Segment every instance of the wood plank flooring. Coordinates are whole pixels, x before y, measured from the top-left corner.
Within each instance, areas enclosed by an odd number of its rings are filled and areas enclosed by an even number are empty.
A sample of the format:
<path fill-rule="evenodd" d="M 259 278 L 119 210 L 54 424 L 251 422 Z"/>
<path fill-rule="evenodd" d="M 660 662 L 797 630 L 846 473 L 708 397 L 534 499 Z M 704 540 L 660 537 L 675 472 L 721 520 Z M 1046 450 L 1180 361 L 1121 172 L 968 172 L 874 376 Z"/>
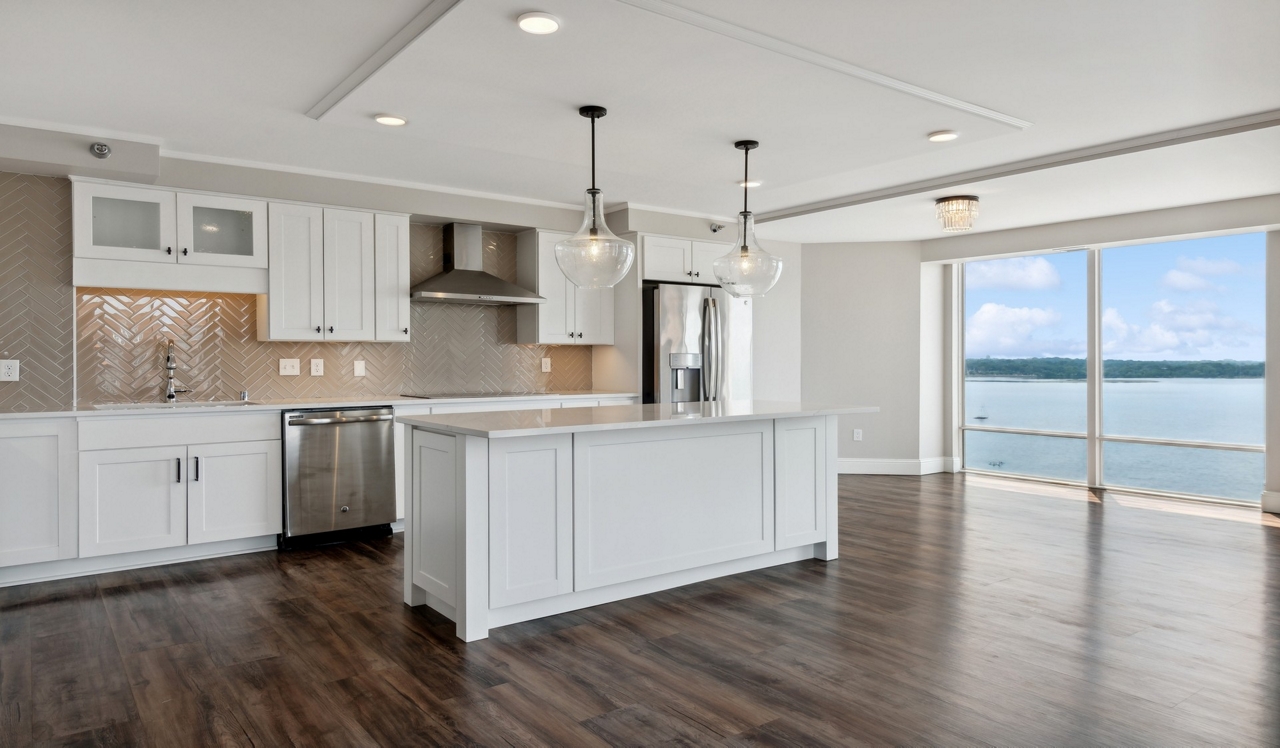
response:
<path fill-rule="evenodd" d="M 1280 521 L 1257 512 L 1107 496 L 1100 501 L 1081 490 L 970 476 L 841 478 L 841 559 L 803 562 L 496 630 L 490 640 L 465 645 L 454 637 L 452 623 L 427 610 L 402 606 L 400 538 L 283 554 L 263 553 L 0 590 L 0 746 L 576 745 L 1280 745 Z"/>

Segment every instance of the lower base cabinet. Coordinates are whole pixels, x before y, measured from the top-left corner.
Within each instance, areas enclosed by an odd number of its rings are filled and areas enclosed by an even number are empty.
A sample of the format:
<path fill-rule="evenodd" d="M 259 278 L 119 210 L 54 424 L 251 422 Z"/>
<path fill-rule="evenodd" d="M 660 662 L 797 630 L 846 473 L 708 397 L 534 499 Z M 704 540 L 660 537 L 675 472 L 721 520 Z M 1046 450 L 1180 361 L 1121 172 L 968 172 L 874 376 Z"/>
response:
<path fill-rule="evenodd" d="M 76 455 L 77 451 L 76 424 L 73 419 L 38 419 L 29 421 L 0 421 L 0 567 L 4 567 L 74 558 L 77 553 Z"/>
<path fill-rule="evenodd" d="M 87 451 L 80 454 L 79 511 L 79 556 L 86 557 L 147 550 L 279 533 L 281 525 L 281 442 L 267 441 Z"/>

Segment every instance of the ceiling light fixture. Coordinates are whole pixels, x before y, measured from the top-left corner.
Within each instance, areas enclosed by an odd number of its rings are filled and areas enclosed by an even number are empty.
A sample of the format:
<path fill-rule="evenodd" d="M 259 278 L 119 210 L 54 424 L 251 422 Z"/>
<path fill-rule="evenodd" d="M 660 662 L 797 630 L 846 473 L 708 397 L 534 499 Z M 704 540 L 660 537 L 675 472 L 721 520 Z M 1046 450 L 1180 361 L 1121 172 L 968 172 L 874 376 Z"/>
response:
<path fill-rule="evenodd" d="M 407 124 L 407 120 L 401 117 L 387 114 L 379 114 L 374 117 L 374 119 L 377 123 L 387 126 L 399 127 Z"/>
<path fill-rule="evenodd" d="M 928 138 L 929 142 L 947 142 L 955 140 L 960 136 L 956 131 L 948 130 L 942 130 L 929 133 Z"/>
<path fill-rule="evenodd" d="M 518 17 L 517 21 L 520 28 L 527 33 L 538 35 L 544 35 L 556 32 L 560 26 L 559 19 L 545 12 L 527 12 Z"/>
<path fill-rule="evenodd" d="M 970 230 L 973 226 L 974 220 L 978 215 L 979 197 L 971 195 L 940 197 L 935 202 L 937 219 L 941 222 L 943 231 L 948 232 L 960 232 Z"/>
<path fill-rule="evenodd" d="M 605 221 L 602 191 L 595 186 L 595 121 L 608 113 L 604 107 L 590 105 L 579 108 L 579 115 L 591 119 L 591 187 L 586 191 L 584 222 L 575 235 L 554 245 L 557 264 L 568 279 L 580 288 L 590 289 L 611 287 L 617 284 L 630 270 L 635 258 L 635 244 L 618 237 L 609 230 Z"/>
<path fill-rule="evenodd" d="M 744 152 L 744 177 L 740 183 L 743 187 L 743 209 L 738 218 L 738 238 L 729 252 L 713 261 L 713 271 L 721 286 L 735 297 L 757 297 L 765 295 L 779 280 L 782 269 L 782 262 L 780 258 L 767 252 L 758 245 L 754 233 L 754 218 L 748 207 L 748 187 L 751 183 L 748 168 L 749 151 L 758 147 L 758 142 L 753 140 L 736 141 L 734 147 Z"/>

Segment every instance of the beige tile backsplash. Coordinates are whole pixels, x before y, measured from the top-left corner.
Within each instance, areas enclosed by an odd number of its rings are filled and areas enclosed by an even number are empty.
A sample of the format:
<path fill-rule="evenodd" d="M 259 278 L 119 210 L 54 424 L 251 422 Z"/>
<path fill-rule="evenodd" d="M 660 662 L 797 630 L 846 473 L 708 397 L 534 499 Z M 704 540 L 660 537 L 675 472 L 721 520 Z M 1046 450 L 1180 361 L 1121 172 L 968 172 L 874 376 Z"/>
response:
<path fill-rule="evenodd" d="M 160 400 L 163 392 L 162 348 L 169 338 L 176 342 L 179 384 L 193 389 L 193 400 L 232 399 L 243 389 L 254 399 L 443 392 L 551 391 L 589 389 L 592 383 L 590 347 L 515 345 L 515 308 L 440 304 L 413 304 L 410 343 L 271 343 L 256 340 L 256 297 L 249 295 L 168 292 L 81 288 L 76 293 L 79 394 L 80 404 Z M 442 231 L 439 226 L 411 226 L 411 275 L 414 283 L 442 271 Z M 485 271 L 515 282 L 515 236 L 485 231 Z M 279 358 L 301 358 L 301 376 L 278 376 Z M 324 358 L 325 376 L 309 376 L 309 359 Z M 546 355 L 553 359 L 552 373 L 542 374 L 539 360 Z M 366 361 L 366 377 L 354 377 L 353 361 Z"/>

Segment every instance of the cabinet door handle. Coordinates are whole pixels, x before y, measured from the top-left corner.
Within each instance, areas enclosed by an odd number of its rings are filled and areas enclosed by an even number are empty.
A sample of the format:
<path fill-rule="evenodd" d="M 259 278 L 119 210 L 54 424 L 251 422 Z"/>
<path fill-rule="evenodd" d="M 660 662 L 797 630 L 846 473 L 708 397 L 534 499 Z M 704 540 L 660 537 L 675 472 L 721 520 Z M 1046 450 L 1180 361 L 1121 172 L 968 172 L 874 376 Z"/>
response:
<path fill-rule="evenodd" d="M 176 458 L 177 466 L 177 475 L 176 482 L 181 484 L 182 480 L 182 458 Z"/>
<path fill-rule="evenodd" d="M 693 271 L 687 271 L 686 274 L 687 276 L 692 277 L 693 277 L 694 274 Z"/>
<path fill-rule="evenodd" d="M 188 248 L 183 248 L 182 251 L 183 256 L 188 256 L 189 252 Z"/>
<path fill-rule="evenodd" d="M 194 473 L 193 480 L 197 483 L 200 479 L 200 461 L 198 455 L 192 459 L 194 459 Z"/>
<path fill-rule="evenodd" d="M 165 252 L 166 250 L 166 254 L 170 255 L 174 254 L 173 253 L 172 247 L 166 247 Z"/>
<path fill-rule="evenodd" d="M 317 333 L 321 333 L 322 332 L 322 328 L 321 326 L 317 326 L 315 329 L 316 334 Z"/>
<path fill-rule="evenodd" d="M 403 328 L 403 333 L 407 335 L 408 333 L 409 335 L 409 329 L 410 328 L 407 327 Z"/>
<path fill-rule="evenodd" d="M 696 272 L 694 274 L 695 277 L 700 277 L 700 271 Z"/>
<path fill-rule="evenodd" d="M 335 328 L 333 327 L 335 326 L 329 326 L 328 331 L 330 333 L 334 333 Z"/>
<path fill-rule="evenodd" d="M 578 332 L 577 335 L 577 337 L 581 339 L 583 337 L 583 333 L 582 332 Z"/>

